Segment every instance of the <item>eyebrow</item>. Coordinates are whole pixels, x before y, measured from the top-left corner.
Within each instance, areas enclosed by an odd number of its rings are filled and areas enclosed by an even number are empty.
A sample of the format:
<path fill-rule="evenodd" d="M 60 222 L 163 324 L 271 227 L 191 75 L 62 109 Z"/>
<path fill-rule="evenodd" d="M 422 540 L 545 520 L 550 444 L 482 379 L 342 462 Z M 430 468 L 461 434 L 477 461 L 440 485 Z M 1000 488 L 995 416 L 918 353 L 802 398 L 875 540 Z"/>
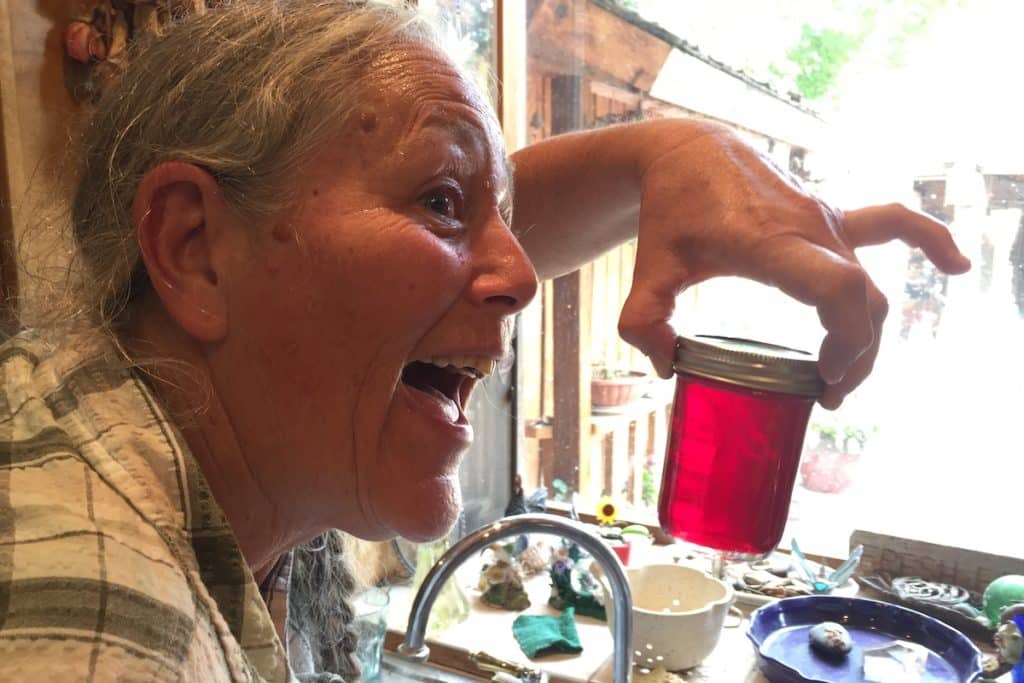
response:
<path fill-rule="evenodd" d="M 485 148 L 490 147 L 484 134 L 479 128 L 463 120 L 452 120 L 436 110 L 429 114 L 416 126 L 411 135 L 419 138 L 424 130 L 434 128 L 451 135 L 459 148 L 467 150 L 478 145 Z M 497 189 L 498 211 L 509 227 L 512 226 L 514 189 L 514 164 L 509 156 L 502 154 L 500 160 L 505 179 L 504 188 Z M 470 165 L 463 159 L 452 160 L 450 166 L 457 171 L 471 171 Z"/>

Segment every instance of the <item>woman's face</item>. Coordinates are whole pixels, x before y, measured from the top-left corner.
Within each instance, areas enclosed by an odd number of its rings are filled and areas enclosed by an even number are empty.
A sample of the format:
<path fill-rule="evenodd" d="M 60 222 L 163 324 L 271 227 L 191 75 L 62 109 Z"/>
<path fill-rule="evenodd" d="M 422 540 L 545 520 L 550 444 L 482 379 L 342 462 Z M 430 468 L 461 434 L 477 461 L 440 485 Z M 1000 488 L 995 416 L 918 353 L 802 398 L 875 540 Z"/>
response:
<path fill-rule="evenodd" d="M 479 377 L 488 375 L 507 349 L 509 318 L 529 302 L 536 290 L 536 275 L 502 215 L 510 205 L 510 180 L 498 128 L 488 106 L 447 60 L 430 48 L 410 43 L 371 67 L 372 76 L 355 116 L 296 179 L 303 196 L 299 209 L 261 230 L 251 228 L 229 305 L 230 331 L 219 390 L 232 392 L 230 417 L 258 481 L 272 501 L 313 523 L 339 527 L 372 539 L 399 534 L 412 539 L 434 538 L 448 530 L 459 509 L 457 467 L 473 436 L 463 410 Z"/>

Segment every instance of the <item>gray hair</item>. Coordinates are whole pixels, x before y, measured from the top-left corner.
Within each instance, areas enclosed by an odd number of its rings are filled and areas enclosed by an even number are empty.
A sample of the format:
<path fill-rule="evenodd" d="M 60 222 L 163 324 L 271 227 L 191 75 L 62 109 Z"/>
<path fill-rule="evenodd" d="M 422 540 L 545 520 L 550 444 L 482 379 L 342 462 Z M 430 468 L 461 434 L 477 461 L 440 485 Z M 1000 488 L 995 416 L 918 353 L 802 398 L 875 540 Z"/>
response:
<path fill-rule="evenodd" d="M 311 153 L 335 135 L 356 107 L 372 62 L 404 40 L 437 43 L 428 25 L 405 3 L 380 0 L 233 0 L 205 13 L 184 18 L 160 35 L 132 48 L 124 75 L 102 99 L 85 134 L 80 178 L 72 205 L 72 231 L 84 269 L 86 300 L 83 304 L 87 324 L 109 331 L 127 305 L 149 285 L 132 230 L 131 209 L 135 191 L 146 172 L 165 161 L 189 162 L 205 169 L 216 179 L 227 201 L 250 216 L 271 215 L 288 207 L 297 196 L 289 180 Z"/>
<path fill-rule="evenodd" d="M 357 680 L 360 674 L 359 661 L 355 654 L 359 635 L 353 624 L 355 617 L 351 600 L 359 587 L 354 570 L 349 561 L 348 540 L 339 530 L 329 530 L 309 543 L 294 549 L 288 605 L 289 627 L 308 638 L 315 673 L 335 673 L 345 680 Z"/>
<path fill-rule="evenodd" d="M 78 311 L 86 328 L 113 333 L 123 312 L 149 285 L 133 231 L 131 211 L 136 189 L 146 173 L 162 162 L 175 161 L 199 165 L 215 178 L 226 200 L 248 216 L 271 216 L 294 205 L 298 192 L 290 180 L 314 152 L 333 138 L 355 110 L 366 85 L 371 64 L 403 42 L 418 41 L 438 45 L 430 27 L 405 3 L 382 0 L 232 0 L 208 12 L 183 18 L 159 35 L 131 48 L 125 73 L 100 101 L 83 139 L 80 177 L 71 208 L 71 226 L 83 281 L 74 288 L 85 301 L 63 302 L 68 311 Z M 345 558 L 343 536 L 334 529 L 322 535 L 318 552 L 296 548 L 290 607 L 292 624 L 309 635 L 316 668 L 352 676 L 358 674 L 350 597 L 358 584 Z"/>

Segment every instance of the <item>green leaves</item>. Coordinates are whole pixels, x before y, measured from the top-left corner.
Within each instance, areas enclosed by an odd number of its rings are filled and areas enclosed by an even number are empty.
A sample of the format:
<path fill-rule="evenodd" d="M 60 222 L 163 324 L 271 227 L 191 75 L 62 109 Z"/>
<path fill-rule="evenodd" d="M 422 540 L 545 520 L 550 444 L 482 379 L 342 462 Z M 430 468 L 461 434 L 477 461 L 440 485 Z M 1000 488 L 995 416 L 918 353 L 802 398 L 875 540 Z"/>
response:
<path fill-rule="evenodd" d="M 798 44 L 785 53 L 790 67 L 772 65 L 768 70 L 777 76 L 790 74 L 798 91 L 806 100 L 820 99 L 832 91 L 843 68 L 850 62 L 860 57 L 871 60 L 882 61 L 893 67 L 902 66 L 914 41 L 927 33 L 937 15 L 947 8 L 964 6 L 968 0 L 862 0 L 858 2 L 833 2 L 833 15 L 820 18 L 818 26 L 804 22 Z M 841 30 L 835 26 L 849 27 Z"/>
<path fill-rule="evenodd" d="M 800 94 L 807 99 L 817 99 L 825 95 L 836 80 L 840 70 L 853 56 L 860 47 L 863 41 L 862 37 L 829 28 L 816 29 L 805 23 L 802 28 L 801 37 L 798 45 L 787 53 L 787 58 L 798 67 L 795 81 Z"/>

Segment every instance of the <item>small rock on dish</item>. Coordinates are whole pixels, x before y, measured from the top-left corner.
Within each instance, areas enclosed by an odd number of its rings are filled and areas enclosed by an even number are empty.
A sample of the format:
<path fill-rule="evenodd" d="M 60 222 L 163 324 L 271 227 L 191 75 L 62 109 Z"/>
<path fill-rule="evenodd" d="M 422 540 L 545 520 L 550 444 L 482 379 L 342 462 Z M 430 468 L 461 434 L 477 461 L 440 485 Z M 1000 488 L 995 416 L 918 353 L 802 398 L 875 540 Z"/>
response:
<path fill-rule="evenodd" d="M 848 631 L 842 626 L 834 622 L 822 622 L 811 628 L 809 632 L 809 643 L 813 651 L 825 657 L 835 659 L 844 658 L 852 649 L 852 639 Z"/>

